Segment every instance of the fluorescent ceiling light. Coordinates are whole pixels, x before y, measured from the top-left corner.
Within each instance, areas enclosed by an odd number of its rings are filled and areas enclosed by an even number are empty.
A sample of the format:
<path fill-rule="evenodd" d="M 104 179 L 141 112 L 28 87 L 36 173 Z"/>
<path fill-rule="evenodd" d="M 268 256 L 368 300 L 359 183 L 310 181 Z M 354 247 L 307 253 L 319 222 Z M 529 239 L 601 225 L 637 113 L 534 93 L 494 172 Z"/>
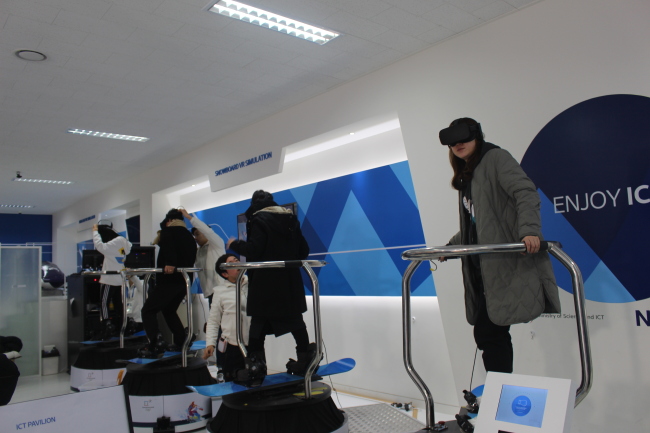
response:
<path fill-rule="evenodd" d="M 285 163 L 312 155 L 322 152 L 357 141 L 377 135 L 400 128 L 400 124 L 398 119 L 394 119 L 370 127 L 329 140 L 304 148 L 298 148 L 294 150 L 291 145 L 286 148 L 284 163 Z"/>
<path fill-rule="evenodd" d="M 16 177 L 11 180 L 19 182 L 44 183 L 47 184 L 68 185 L 72 184 L 75 182 L 69 181 L 48 180 L 44 179 L 34 179 L 22 177 L 18 178 L 19 177 Z"/>
<path fill-rule="evenodd" d="M 116 139 L 119 140 L 145 142 L 149 140 L 149 138 L 119 134 L 78 129 L 70 129 L 66 132 L 78 135 L 84 135 L 96 137 Z"/>
<path fill-rule="evenodd" d="M 236 1 L 228 0 L 220 0 L 207 10 L 219 14 L 283 33 L 322 45 L 339 36 L 339 33 L 314 26 L 251 6 Z"/>
<path fill-rule="evenodd" d="M 6 204 L 0 204 L 0 207 L 3 208 L 33 208 L 36 206 L 32 205 L 24 205 Z"/>

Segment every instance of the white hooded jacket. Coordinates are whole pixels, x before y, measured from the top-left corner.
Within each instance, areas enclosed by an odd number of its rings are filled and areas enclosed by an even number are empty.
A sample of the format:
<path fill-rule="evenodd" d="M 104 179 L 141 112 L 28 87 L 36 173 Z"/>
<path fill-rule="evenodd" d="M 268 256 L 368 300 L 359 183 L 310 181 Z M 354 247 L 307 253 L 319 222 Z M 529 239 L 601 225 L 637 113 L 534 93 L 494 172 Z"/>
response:
<path fill-rule="evenodd" d="M 121 271 L 124 267 L 124 258 L 130 253 L 132 245 L 126 238 L 119 236 L 104 244 L 99 233 L 96 229 L 93 233 L 93 240 L 96 250 L 100 252 L 104 257 L 102 271 Z M 122 286 L 122 279 L 120 275 L 101 275 L 99 283 L 115 286 Z"/>

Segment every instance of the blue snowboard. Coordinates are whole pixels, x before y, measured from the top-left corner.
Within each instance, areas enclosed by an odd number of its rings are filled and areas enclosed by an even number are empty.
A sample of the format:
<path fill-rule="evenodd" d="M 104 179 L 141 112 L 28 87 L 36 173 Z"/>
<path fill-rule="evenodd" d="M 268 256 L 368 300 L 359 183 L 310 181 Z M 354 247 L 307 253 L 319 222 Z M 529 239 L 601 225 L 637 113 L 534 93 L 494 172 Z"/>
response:
<path fill-rule="evenodd" d="M 202 395 L 212 397 L 218 397 L 222 396 L 254 389 L 258 389 L 274 385 L 303 381 L 304 377 L 285 373 L 276 373 L 278 374 L 267 375 L 261 385 L 257 387 L 248 387 L 231 382 L 222 383 L 202 386 L 188 386 L 186 387 Z M 357 362 L 351 358 L 344 358 L 319 367 L 315 374 L 322 376 L 327 376 L 347 372 L 353 369 Z"/>
<path fill-rule="evenodd" d="M 179 358 L 182 352 L 169 352 L 165 351 L 161 358 L 135 358 L 123 361 L 123 362 L 127 363 L 142 364 L 150 364 L 155 362 L 164 361 L 170 361 L 172 357 Z M 205 349 L 207 343 L 203 340 L 195 341 L 189 349 L 189 351 L 196 351 L 201 349 Z"/>
<path fill-rule="evenodd" d="M 107 340 L 94 340 L 82 341 L 81 344 L 87 345 L 91 345 L 109 342 L 119 341 L 121 337 L 112 337 L 111 339 Z M 127 337 L 124 337 L 125 340 L 133 339 L 139 337 L 146 336 L 146 335 L 145 331 L 139 331 Z"/>

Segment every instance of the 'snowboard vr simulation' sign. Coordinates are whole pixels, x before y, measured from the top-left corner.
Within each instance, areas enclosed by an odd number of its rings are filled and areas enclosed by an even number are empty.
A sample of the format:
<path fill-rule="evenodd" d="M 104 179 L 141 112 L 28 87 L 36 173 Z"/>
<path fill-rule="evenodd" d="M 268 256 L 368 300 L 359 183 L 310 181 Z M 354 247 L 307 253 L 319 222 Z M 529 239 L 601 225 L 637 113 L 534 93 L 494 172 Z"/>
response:
<path fill-rule="evenodd" d="M 585 282 L 585 295 L 588 300 L 606 303 L 632 303 L 650 298 L 650 290 L 645 269 L 650 261 L 650 160 L 650 98 L 634 95 L 608 95 L 587 100 L 564 111 L 549 122 L 537 135 L 526 152 L 521 165 L 537 186 L 542 200 L 542 215 L 545 238 L 561 240 L 565 251 L 578 261 Z M 558 268 L 555 273 L 562 288 L 570 291 L 571 285 L 567 273 Z"/>
<path fill-rule="evenodd" d="M 223 163 L 216 166 L 209 176 L 211 191 L 215 192 L 221 190 L 265 177 L 282 172 L 284 157 L 284 148 L 266 151 L 253 155 L 247 155 L 241 158 Z"/>

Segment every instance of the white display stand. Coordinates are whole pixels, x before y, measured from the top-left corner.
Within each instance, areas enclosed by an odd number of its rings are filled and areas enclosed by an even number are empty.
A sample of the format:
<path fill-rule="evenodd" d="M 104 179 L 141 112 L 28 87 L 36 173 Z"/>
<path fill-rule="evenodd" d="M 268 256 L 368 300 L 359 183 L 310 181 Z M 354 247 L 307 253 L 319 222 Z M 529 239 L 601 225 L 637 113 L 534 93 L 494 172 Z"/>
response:
<path fill-rule="evenodd" d="M 70 374 L 71 378 L 70 382 L 70 386 L 73 391 L 87 391 L 89 390 L 120 385 L 126 371 L 126 368 L 99 370 L 81 369 L 73 366 L 70 370 Z"/>
<path fill-rule="evenodd" d="M 570 431 L 576 393 L 576 385 L 570 379 L 564 379 L 488 372 L 475 428 L 475 433 L 566 433 Z"/>
<path fill-rule="evenodd" d="M 203 396 L 195 392 L 182 394 L 158 396 L 129 396 L 129 400 L 134 429 L 138 432 L 145 431 L 151 431 L 156 424 L 158 418 L 164 416 L 168 417 L 176 432 L 183 432 L 196 430 L 204 427 L 212 416 L 212 402 L 210 397 Z"/>

